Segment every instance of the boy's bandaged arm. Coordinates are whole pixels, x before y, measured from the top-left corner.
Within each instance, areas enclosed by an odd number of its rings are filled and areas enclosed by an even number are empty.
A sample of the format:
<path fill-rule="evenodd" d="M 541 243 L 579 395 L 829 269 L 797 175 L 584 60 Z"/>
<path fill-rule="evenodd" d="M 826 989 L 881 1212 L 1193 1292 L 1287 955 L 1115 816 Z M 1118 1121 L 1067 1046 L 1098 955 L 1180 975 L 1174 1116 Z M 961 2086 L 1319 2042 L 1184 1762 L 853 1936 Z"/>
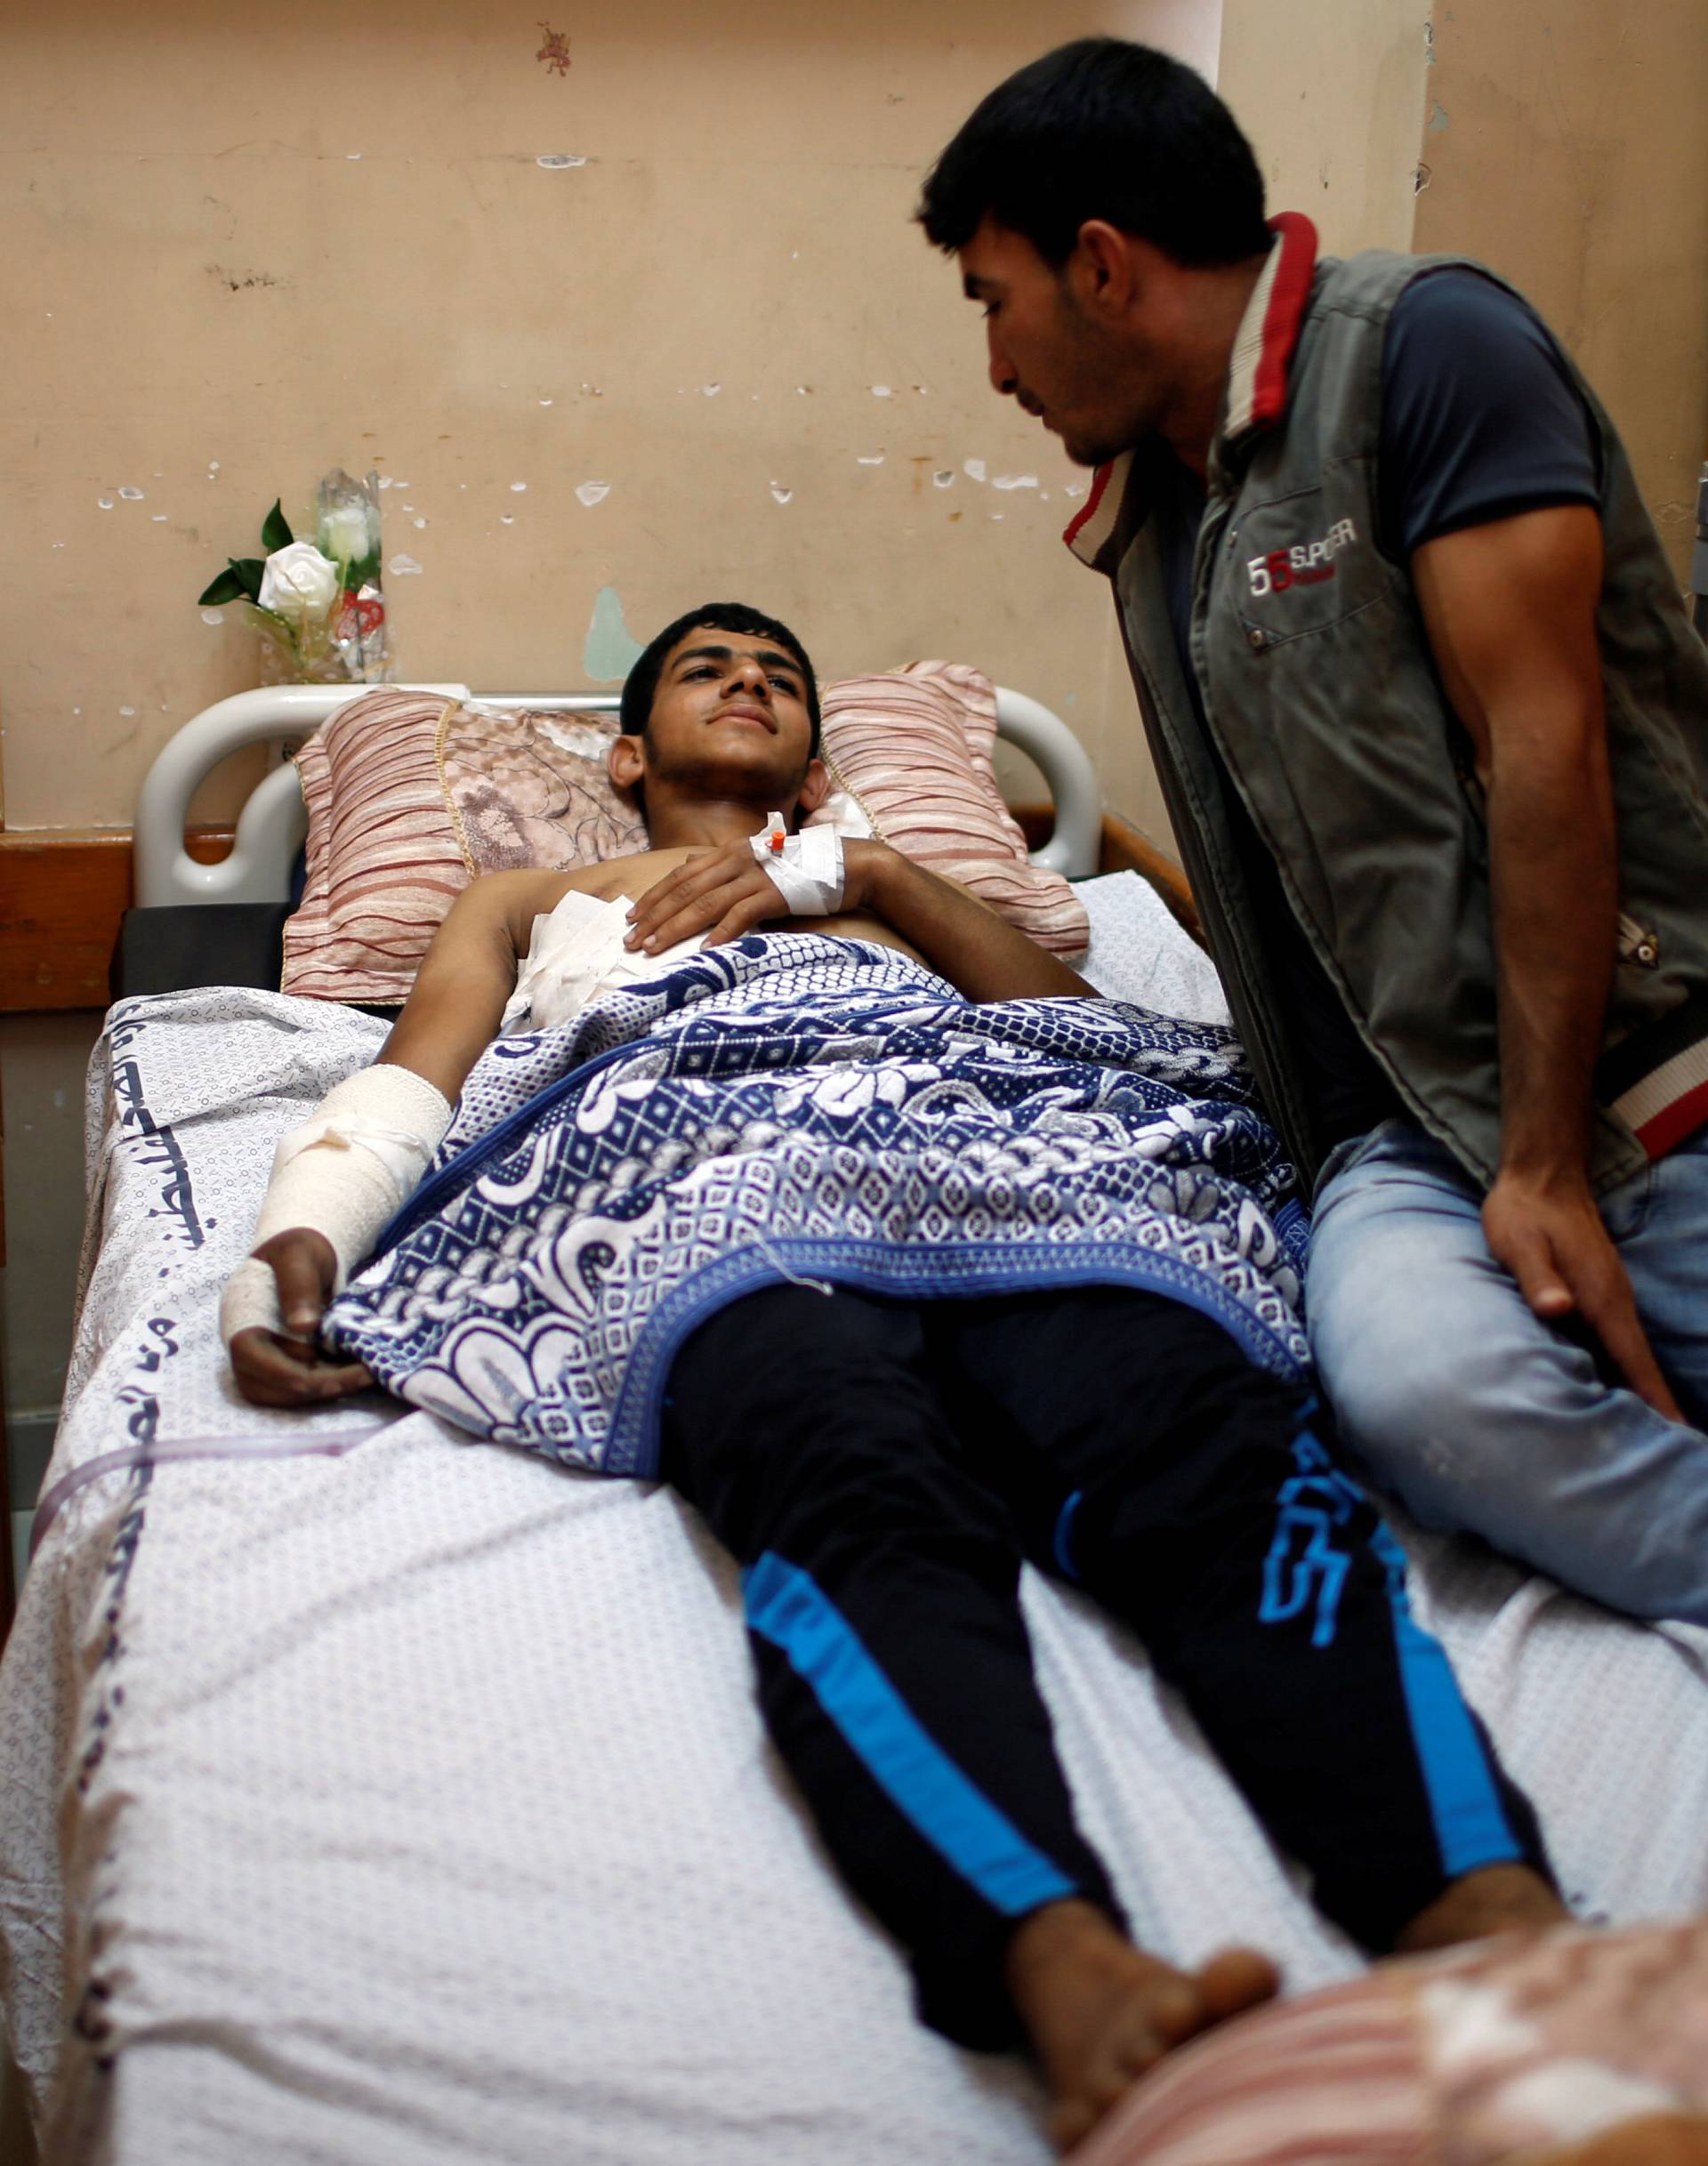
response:
<path fill-rule="evenodd" d="M 450 1121 L 451 1106 L 439 1088 L 407 1067 L 383 1061 L 344 1080 L 327 1094 L 309 1122 L 287 1132 L 277 1146 L 272 1175 L 255 1228 L 254 1247 L 262 1248 L 278 1236 L 298 1231 L 319 1235 L 332 1250 L 334 1295 L 369 1253 L 382 1228 L 419 1183 Z M 286 1329 L 273 1263 L 253 1252 L 228 1278 L 221 1306 L 222 1335 L 228 1346 L 238 1333 L 254 1327 L 278 1333 Z"/>
<path fill-rule="evenodd" d="M 251 1247 L 257 1250 L 292 1232 L 318 1235 L 333 1252 L 332 1280 L 319 1298 L 302 1297 L 288 1330 L 282 1317 L 274 1264 L 252 1253 L 229 1280 L 222 1305 L 222 1333 L 228 1347 L 238 1332 L 254 1328 L 298 1339 L 310 1339 L 323 1305 L 366 1257 L 383 1226 L 421 1180 L 450 1118 L 450 1102 L 495 1031 L 516 977 L 519 940 L 525 944 L 539 906 L 562 890 L 562 876 L 490 874 L 458 897 L 424 959 L 406 1006 L 375 1065 L 335 1086 L 308 1122 L 282 1139 Z"/>

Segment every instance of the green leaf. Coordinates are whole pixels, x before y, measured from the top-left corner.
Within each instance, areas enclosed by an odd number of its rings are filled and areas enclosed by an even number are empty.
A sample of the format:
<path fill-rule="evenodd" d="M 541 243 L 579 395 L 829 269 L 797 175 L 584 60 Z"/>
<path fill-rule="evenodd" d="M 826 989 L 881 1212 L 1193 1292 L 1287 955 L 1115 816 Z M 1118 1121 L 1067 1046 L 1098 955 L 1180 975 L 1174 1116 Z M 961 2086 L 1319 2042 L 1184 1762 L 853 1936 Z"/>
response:
<path fill-rule="evenodd" d="M 198 607 L 213 606 L 234 601 L 245 596 L 248 591 L 233 571 L 229 568 L 217 576 L 198 599 Z"/>
<path fill-rule="evenodd" d="M 264 520 L 261 535 L 262 547 L 269 554 L 291 544 L 294 539 L 291 529 L 282 512 L 281 500 L 277 500 Z"/>
<path fill-rule="evenodd" d="M 242 592 L 252 600 L 258 600 L 261 590 L 264 564 L 263 559 L 228 560 L 231 574 L 238 579 Z"/>

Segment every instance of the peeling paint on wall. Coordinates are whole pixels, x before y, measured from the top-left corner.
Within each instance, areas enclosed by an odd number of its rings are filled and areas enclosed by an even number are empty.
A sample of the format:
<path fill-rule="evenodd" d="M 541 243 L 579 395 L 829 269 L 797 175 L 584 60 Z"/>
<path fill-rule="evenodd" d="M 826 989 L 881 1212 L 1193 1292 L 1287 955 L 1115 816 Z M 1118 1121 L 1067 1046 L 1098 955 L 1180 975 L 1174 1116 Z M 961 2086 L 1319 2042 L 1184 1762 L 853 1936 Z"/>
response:
<path fill-rule="evenodd" d="M 571 65 L 567 35 L 554 29 L 542 20 L 537 26 L 544 34 L 544 41 L 535 55 L 536 60 L 545 65 L 549 71 L 560 76 L 567 76 Z"/>
<path fill-rule="evenodd" d="M 610 684 L 622 682 L 643 650 L 643 644 L 633 639 L 625 624 L 621 600 L 614 585 L 607 584 L 599 589 L 584 648 L 583 668 L 589 683 Z"/>
<path fill-rule="evenodd" d="M 281 278 L 263 270 L 234 270 L 215 262 L 205 266 L 207 274 L 224 285 L 232 292 L 260 288 L 289 291 L 294 288 L 295 281 L 287 278 Z"/>
<path fill-rule="evenodd" d="M 534 36 L 584 43 L 574 109 L 546 110 L 473 151 L 455 123 L 519 81 L 526 16 L 457 9 L 454 51 L 432 41 L 391 55 L 402 72 L 333 112 L 316 40 L 276 54 L 283 71 L 258 126 L 202 110 L 193 88 L 219 49 L 217 32 L 198 21 L 147 85 L 158 140 L 133 162 L 103 143 L 94 111 L 52 110 L 56 200 L 88 231 L 87 278 L 75 304 L 40 234 L 56 303 L 25 309 L 32 397 L 57 423 L 99 414 L 99 440 L 78 463 L 58 458 L 44 437 L 30 486 L 44 508 L 23 554 L 52 672 L 27 688 L 42 727 L 29 738 L 15 721 L 8 753 L 7 812 L 28 824 L 124 821 L 151 744 L 98 763 L 93 752 L 117 734 L 114 697 L 133 702 L 146 740 L 239 682 L 253 682 L 253 657 L 231 606 L 181 608 L 178 648 L 145 631 L 136 690 L 103 689 L 67 630 L 76 614 L 69 596 L 109 585 L 135 519 L 170 528 L 145 551 L 136 576 L 192 597 L 199 590 L 171 568 L 247 528 L 195 503 L 194 477 L 236 492 L 246 504 L 266 485 L 280 444 L 324 439 L 324 382 L 305 372 L 279 372 L 271 334 L 256 340 L 306 296 L 338 293 L 354 278 L 382 300 L 388 320 L 419 321 L 425 268 L 408 244 L 425 221 L 455 236 L 471 281 L 454 366 L 407 340 L 383 374 L 379 402 L 363 399 L 335 424 L 346 432 L 345 464 L 380 474 L 390 555 L 401 560 L 386 576 L 407 659 L 418 672 L 545 684 L 565 633 L 609 583 L 592 658 L 602 678 L 620 680 L 636 650 L 617 606 L 621 580 L 643 617 L 668 597 L 646 570 L 682 519 L 708 528 L 689 556 L 813 592 L 852 551 L 863 573 L 858 605 L 820 632 L 852 665 L 867 611 L 898 651 L 985 653 L 1019 606 L 1047 589 L 1035 673 L 1047 694 L 1079 682 L 1083 705 L 1107 673 L 1107 613 L 1053 558 L 1027 558 L 1034 513 L 1068 511 L 1055 456 L 1003 402 L 1000 422 L 955 304 L 954 275 L 896 222 L 898 181 L 963 113 L 965 60 L 946 59 L 929 12 L 907 108 L 923 114 L 912 135 L 874 142 L 867 112 L 884 87 L 870 72 L 891 60 L 890 13 L 858 11 L 814 29 L 833 65 L 820 70 L 823 111 L 803 121 L 792 88 L 690 157 L 660 115 L 702 97 L 737 57 L 745 68 L 746 28 L 714 12 L 675 16 L 668 52 L 636 45 L 621 10 L 582 12 Z M 568 247 L 585 293 L 621 291 L 638 236 L 690 303 L 668 342 L 649 339 L 638 359 L 627 311 L 592 305 L 565 339 L 560 302 L 546 294 L 510 336 L 503 313 L 516 261 L 562 262 Z M 764 328 L 762 349 L 748 351 L 707 304 L 727 267 L 704 239 L 720 209 L 784 202 L 742 260 L 742 309 Z M 173 302 L 154 327 L 145 380 L 103 378 L 101 341 L 115 282 L 153 280 Z M 932 306 L 910 311 L 906 339 L 852 325 L 834 306 L 837 270 L 930 276 Z M 442 603 L 415 586 L 453 552 L 471 606 L 459 615 L 466 655 L 446 646 Z M 572 153 L 604 127 L 608 102 L 640 85 L 655 91 L 640 133 Z M 87 781 L 59 755 L 73 678 L 89 724 Z M 794 200 L 789 175 L 803 146 L 838 177 L 830 196 Z M 980 66 L 1028 58 L 1034 32 L 1003 19 Z M 995 477 L 1034 472 L 1043 482 L 1013 490 L 1015 535 L 984 535 L 989 512 L 1007 512 Z M 934 576 L 943 526 L 958 522 L 966 577 Z M 238 429 L 203 382 L 224 382 L 265 417 Z M 131 270 L 133 229 L 160 236 L 166 255 Z M 243 778 L 219 777 L 208 817 L 228 818 Z M 385 466 L 387 436 L 428 477 L 416 485 Z M 373 162 L 340 198 L 331 165 Z M 167 479 L 183 508 L 150 513 Z M 968 435 L 986 439 L 984 460 L 963 469 Z M 76 41 L 67 26 L 65 80 L 76 79 Z M 279 204 L 292 214 L 254 221 L 257 205 Z M 695 369 L 729 366 L 742 378 L 706 379 Z M 64 568 L 41 567 L 39 552 L 78 558 Z M 761 502 L 802 519 L 771 525 Z M 215 637 L 182 637 L 190 614 Z M 1462 132 L 1469 120 L 1462 93 L 1449 109 Z M 571 649 L 569 680 L 593 684 Z M 214 430 L 232 455 L 196 444 Z"/>

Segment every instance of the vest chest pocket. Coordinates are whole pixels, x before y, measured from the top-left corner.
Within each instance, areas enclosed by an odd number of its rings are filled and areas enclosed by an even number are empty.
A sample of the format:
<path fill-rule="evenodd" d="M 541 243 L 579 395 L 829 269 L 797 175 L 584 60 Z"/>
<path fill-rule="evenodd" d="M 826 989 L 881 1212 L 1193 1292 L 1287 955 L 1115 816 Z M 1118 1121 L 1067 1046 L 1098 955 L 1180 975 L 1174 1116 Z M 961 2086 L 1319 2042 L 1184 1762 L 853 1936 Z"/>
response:
<path fill-rule="evenodd" d="M 1317 487 L 1265 503 L 1244 505 L 1237 511 L 1218 547 L 1211 614 L 1255 653 L 1333 627 L 1392 592 L 1393 574 L 1375 546 L 1366 501 L 1358 490 Z"/>

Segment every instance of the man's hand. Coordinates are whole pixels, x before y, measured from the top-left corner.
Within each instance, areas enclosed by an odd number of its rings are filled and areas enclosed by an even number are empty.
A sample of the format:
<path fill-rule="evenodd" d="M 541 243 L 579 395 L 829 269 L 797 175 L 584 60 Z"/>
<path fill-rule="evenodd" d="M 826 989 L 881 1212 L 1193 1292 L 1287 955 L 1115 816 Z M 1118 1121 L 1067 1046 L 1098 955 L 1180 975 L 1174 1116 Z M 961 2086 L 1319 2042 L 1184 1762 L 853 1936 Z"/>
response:
<path fill-rule="evenodd" d="M 1633 1391 L 1662 1417 L 1679 1422 L 1684 1418 L 1660 1372 L 1637 1315 L 1628 1275 L 1597 1209 L 1586 1180 L 1581 1174 L 1547 1183 L 1505 1172 L 1498 1178 L 1482 1206 L 1483 1225 L 1491 1252 L 1513 1273 L 1530 1308 L 1540 1319 L 1555 1324 L 1575 1313 L 1583 1317 Z"/>
<path fill-rule="evenodd" d="M 273 1268 L 283 1326 L 279 1333 L 254 1326 L 235 1333 L 228 1349 L 235 1379 L 242 1396 L 256 1405 L 293 1406 L 328 1400 L 370 1387 L 374 1378 L 362 1363 L 336 1361 L 317 1347 L 315 1335 L 332 1293 L 337 1264 L 330 1244 L 321 1233 L 298 1228 L 274 1236 L 254 1252 Z"/>
<path fill-rule="evenodd" d="M 721 945 L 738 938 L 767 922 L 787 918 L 790 914 L 783 897 L 745 840 L 697 856 L 649 890 L 632 912 L 632 928 L 624 946 L 652 954 L 704 930 L 705 946 Z M 858 910 L 863 899 L 862 862 L 865 854 L 885 846 L 855 840 L 843 844 L 844 885 L 842 911 Z"/>

